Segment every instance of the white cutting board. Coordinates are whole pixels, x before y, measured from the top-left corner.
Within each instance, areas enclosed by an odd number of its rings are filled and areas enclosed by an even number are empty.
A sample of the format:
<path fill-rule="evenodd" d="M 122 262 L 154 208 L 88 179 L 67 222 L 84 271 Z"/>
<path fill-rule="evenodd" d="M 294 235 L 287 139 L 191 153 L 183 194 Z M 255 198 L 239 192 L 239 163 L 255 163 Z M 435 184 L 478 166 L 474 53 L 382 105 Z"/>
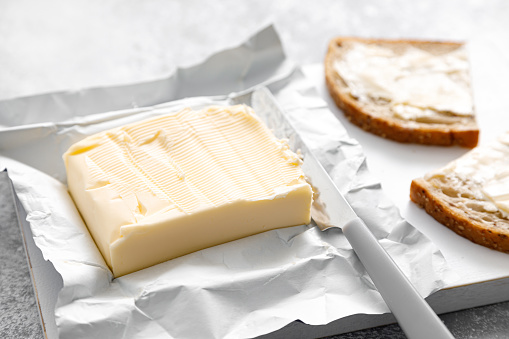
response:
<path fill-rule="evenodd" d="M 397 206 L 405 219 L 427 236 L 438 246 L 453 269 L 458 275 L 458 280 L 449 287 L 455 287 L 486 282 L 491 280 L 506 279 L 509 285 L 509 255 L 475 244 L 464 238 L 459 236 L 435 220 L 422 209 L 410 201 L 409 195 L 411 179 L 421 177 L 427 172 L 441 167 L 453 160 L 466 153 L 469 149 L 458 147 L 445 147 L 404 144 L 385 139 L 371 134 L 352 124 L 335 105 L 329 94 L 325 84 L 322 65 L 317 64 L 304 67 L 305 74 L 314 81 L 321 96 L 328 104 L 330 109 L 342 123 L 347 130 L 350 136 L 359 141 L 367 157 L 367 162 L 370 172 L 381 181 L 384 191 Z M 500 113 L 503 109 L 496 110 L 490 109 L 481 105 L 477 110 L 479 116 L 478 120 L 481 131 L 480 143 L 488 142 L 502 132 L 504 126 L 509 130 L 509 125 L 500 124 Z M 509 293 L 500 295 L 500 301 L 509 299 Z M 509 113 L 509 104 L 505 111 Z"/>

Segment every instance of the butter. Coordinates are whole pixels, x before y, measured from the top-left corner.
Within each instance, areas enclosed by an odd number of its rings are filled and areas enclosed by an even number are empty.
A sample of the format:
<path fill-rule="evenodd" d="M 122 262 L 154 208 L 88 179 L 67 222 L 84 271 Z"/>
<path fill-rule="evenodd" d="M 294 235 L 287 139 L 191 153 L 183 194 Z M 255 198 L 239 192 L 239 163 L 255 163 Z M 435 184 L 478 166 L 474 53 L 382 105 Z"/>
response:
<path fill-rule="evenodd" d="M 508 131 L 497 139 L 488 151 L 481 151 L 482 163 L 486 169 L 486 177 L 482 184 L 482 192 L 488 200 L 495 204 L 505 217 L 509 217 L 509 131 Z"/>
<path fill-rule="evenodd" d="M 509 215 L 509 173 L 506 173 L 506 176 L 503 178 L 498 178 L 489 182 L 485 183 L 483 186 L 483 192 L 487 198 L 495 204 L 497 208 L 504 212 L 504 215 Z"/>
<path fill-rule="evenodd" d="M 461 47 L 449 53 L 437 56 L 415 47 L 408 46 L 403 53 L 397 54 L 393 50 L 376 45 L 357 42 L 352 44 L 342 57 L 335 62 L 334 67 L 337 73 L 349 87 L 352 96 L 361 101 L 382 100 L 390 104 L 393 114 L 400 119 L 432 123 L 452 123 L 451 116 L 473 116 L 473 102 L 470 90 L 469 67 L 465 49 Z"/>
<path fill-rule="evenodd" d="M 312 191 L 300 166 L 301 159 L 290 150 L 286 141 L 276 139 L 250 107 L 240 105 L 227 107 L 215 106 L 196 111 L 188 109 L 100 133 L 89 137 L 71 146 L 63 156 L 67 171 L 69 190 L 95 242 L 115 277 L 120 276 L 199 250 L 272 229 L 310 223 Z"/>
<path fill-rule="evenodd" d="M 470 183 L 471 192 L 469 192 L 478 202 L 479 208 L 489 212 L 494 212 L 498 210 L 504 217 L 509 218 L 509 131 L 490 144 L 477 147 L 463 156 L 450 163 L 441 170 L 437 174 L 432 172 L 428 176 L 446 175 L 453 186 L 461 187 L 465 183 Z"/>

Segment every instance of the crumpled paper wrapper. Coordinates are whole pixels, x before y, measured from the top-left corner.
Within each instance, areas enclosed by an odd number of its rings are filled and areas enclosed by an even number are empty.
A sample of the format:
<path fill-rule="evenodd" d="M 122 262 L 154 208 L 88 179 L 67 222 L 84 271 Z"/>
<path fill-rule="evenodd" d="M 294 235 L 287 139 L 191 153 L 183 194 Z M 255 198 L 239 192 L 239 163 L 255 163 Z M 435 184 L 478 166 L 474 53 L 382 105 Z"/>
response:
<path fill-rule="evenodd" d="M 187 107 L 197 108 L 212 104 L 229 105 L 252 85 L 263 84 L 270 89 L 299 132 L 347 199 L 424 297 L 445 286 L 450 273 L 442 255 L 426 237 L 401 218 L 397 209 L 385 196 L 378 181 L 370 176 L 361 146 L 350 137 L 300 70 L 285 60 L 279 40 L 270 26 L 239 47 L 221 52 L 199 65 L 179 70 L 168 78 L 148 83 L 67 93 L 57 93 L 2 102 L 0 107 L 12 113 L 11 118 L 3 116 L 2 124 L 11 126 L 0 131 L 0 166 L 7 168 L 18 196 L 26 211 L 36 244 L 62 277 L 63 286 L 56 303 L 55 315 L 59 338 L 227 338 L 254 337 L 275 331 L 296 320 L 313 325 L 322 325 L 353 314 L 378 314 L 388 312 L 386 305 L 340 230 L 321 232 L 316 226 L 308 225 L 271 231 L 200 251 L 118 278 L 114 279 L 89 234 L 66 189 L 65 170 L 61 156 L 71 144 L 93 133 Z M 134 108 L 106 113 L 94 113 L 164 102 L 171 102 L 144 108 Z M 198 96 L 240 92 L 221 96 Z"/>

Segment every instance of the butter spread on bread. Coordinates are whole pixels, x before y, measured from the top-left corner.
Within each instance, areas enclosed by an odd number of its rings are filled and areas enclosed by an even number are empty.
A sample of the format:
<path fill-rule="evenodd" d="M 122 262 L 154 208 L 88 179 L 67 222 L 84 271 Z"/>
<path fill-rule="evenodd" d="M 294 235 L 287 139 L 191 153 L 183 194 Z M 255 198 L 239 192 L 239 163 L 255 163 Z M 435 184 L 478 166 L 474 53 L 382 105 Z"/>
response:
<path fill-rule="evenodd" d="M 509 253 L 509 131 L 490 144 L 477 147 L 443 167 L 427 174 L 423 178 L 413 179 L 411 186 L 411 199 L 437 220 L 457 233 L 476 243 L 504 252 Z"/>
<path fill-rule="evenodd" d="M 332 97 L 350 120 L 364 129 L 380 136 L 402 142 L 441 145 L 459 145 L 473 148 L 478 142 L 478 130 L 475 120 L 467 54 L 463 45 L 456 43 L 380 40 L 373 40 L 354 38 L 337 38 L 330 43 L 325 62 L 326 82 Z"/>

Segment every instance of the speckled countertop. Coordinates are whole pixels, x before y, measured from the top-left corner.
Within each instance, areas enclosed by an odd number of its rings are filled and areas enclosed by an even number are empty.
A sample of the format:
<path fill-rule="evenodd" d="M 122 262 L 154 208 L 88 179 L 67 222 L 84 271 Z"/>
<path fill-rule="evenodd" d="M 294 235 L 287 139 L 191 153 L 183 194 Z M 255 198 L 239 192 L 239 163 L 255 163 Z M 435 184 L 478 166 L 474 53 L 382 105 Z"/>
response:
<path fill-rule="evenodd" d="M 0 175 L 0 338 L 44 338 L 39 316 L 37 303 L 34 292 L 23 239 L 14 206 L 11 190 L 11 185 L 6 172 L 2 171 Z"/>

